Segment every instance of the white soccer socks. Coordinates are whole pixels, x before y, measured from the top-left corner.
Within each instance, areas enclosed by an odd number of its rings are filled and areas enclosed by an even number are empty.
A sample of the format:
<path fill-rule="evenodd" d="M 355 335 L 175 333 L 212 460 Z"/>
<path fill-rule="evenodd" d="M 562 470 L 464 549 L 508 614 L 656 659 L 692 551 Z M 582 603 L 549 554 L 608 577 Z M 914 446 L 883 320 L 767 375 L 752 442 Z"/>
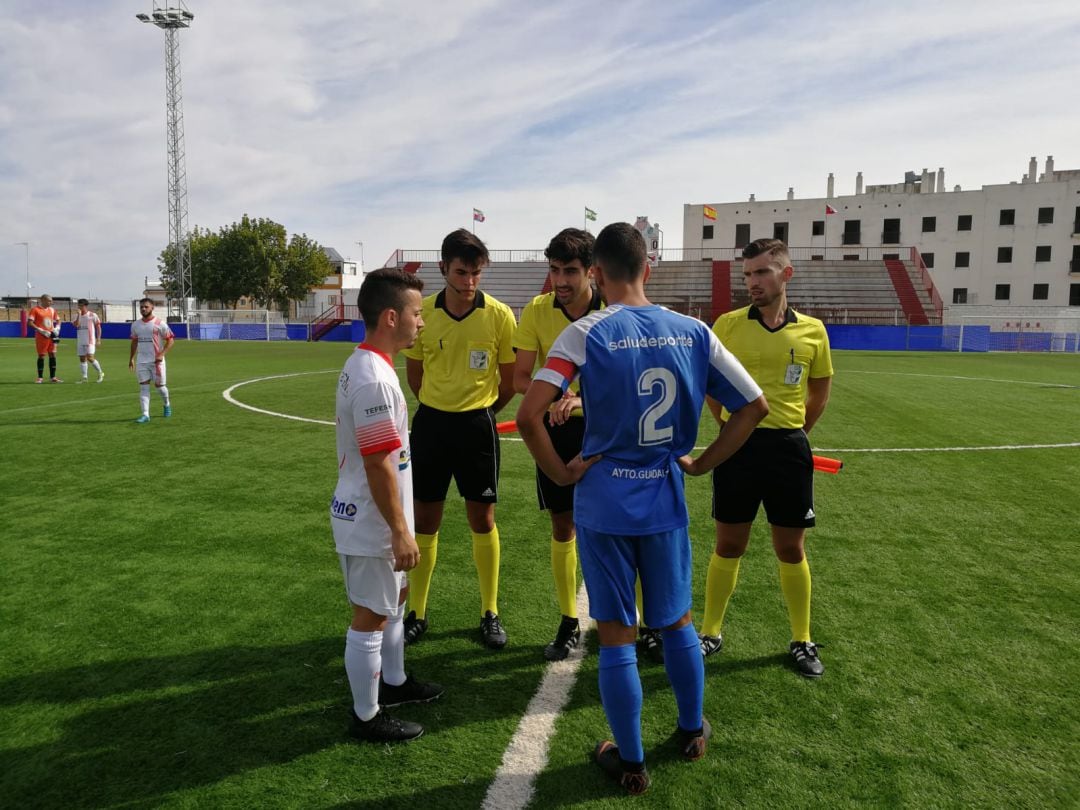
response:
<path fill-rule="evenodd" d="M 381 649 L 383 642 L 383 631 L 363 632 L 351 629 L 347 630 L 344 658 L 345 669 L 353 698 L 353 708 L 360 721 L 369 721 L 379 712 L 378 700 L 380 673 L 382 665 Z"/>
<path fill-rule="evenodd" d="M 147 383 L 140 383 L 140 393 L 139 398 L 142 415 L 149 416 L 150 390 L 150 385 Z"/>

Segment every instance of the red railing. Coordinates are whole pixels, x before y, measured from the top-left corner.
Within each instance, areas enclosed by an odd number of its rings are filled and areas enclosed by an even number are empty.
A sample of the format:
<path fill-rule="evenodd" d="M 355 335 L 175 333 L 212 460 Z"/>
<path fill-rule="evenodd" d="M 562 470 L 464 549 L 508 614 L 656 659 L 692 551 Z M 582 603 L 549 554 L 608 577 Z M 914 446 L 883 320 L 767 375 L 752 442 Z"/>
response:
<path fill-rule="evenodd" d="M 935 286 L 931 276 L 917 248 L 913 246 L 910 248 L 911 254 L 911 261 L 919 270 L 922 282 L 929 296 L 939 323 L 943 313 L 943 302 Z"/>
<path fill-rule="evenodd" d="M 356 320 L 360 318 L 358 306 L 339 303 L 330 306 L 309 322 L 309 341 L 316 341 L 322 338 L 334 328 L 347 320 Z"/>

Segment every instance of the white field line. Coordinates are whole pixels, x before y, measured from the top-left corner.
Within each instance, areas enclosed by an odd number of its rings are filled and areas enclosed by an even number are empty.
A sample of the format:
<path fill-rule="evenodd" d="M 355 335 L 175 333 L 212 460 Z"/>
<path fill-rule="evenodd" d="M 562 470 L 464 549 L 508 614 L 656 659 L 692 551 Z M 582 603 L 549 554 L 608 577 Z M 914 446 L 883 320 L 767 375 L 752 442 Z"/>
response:
<path fill-rule="evenodd" d="M 536 693 L 530 701 L 512 737 L 482 805 L 483 810 L 515 810 L 526 807 L 533 797 L 535 779 L 547 765 L 550 742 L 554 734 L 556 721 L 569 699 L 584 653 L 584 635 L 589 622 L 587 591 L 582 583 L 577 595 L 577 608 L 583 636 L 582 641 L 564 660 L 549 664 Z"/>
<path fill-rule="evenodd" d="M 55 403 L 45 403 L 0 410 L 0 416 L 26 411 L 32 411 L 73 406 L 84 407 L 98 403 L 121 399 L 138 399 L 138 385 L 132 377 L 130 390 L 126 393 L 101 396 L 89 395 L 89 391 L 99 391 L 103 388 L 110 389 L 116 382 L 116 377 L 108 376 L 105 382 L 99 385 L 92 382 L 84 384 L 84 388 L 88 390 L 88 396 L 84 399 L 73 399 Z M 183 386 L 169 385 L 170 393 L 192 391 L 204 388 L 216 388 L 223 384 L 230 384 L 234 380 L 219 380 Z M 65 388 L 76 383 L 62 383 Z"/>
<path fill-rule="evenodd" d="M 922 373 L 862 370 L 845 370 L 843 374 L 858 374 L 902 376 L 969 381 L 980 381 L 1057 388 L 1070 389 L 1080 387 L 1076 385 L 1026 380 L 1018 380 L 956 375 L 943 375 Z"/>
<path fill-rule="evenodd" d="M 1013 444 L 974 446 L 935 447 L 857 448 L 814 448 L 817 453 L 916 453 L 1002 451 L 1080 447 L 1080 441 L 1060 443 Z M 269 380 L 315 374 L 332 373 L 328 370 L 267 376 L 237 383 L 222 393 L 225 399 L 236 406 L 262 414 L 309 423 L 334 426 L 334 422 L 301 417 L 257 408 L 238 401 L 230 394 L 236 389 L 246 384 Z M 1004 380 L 973 377 L 949 377 L 955 379 L 1013 383 L 1019 383 L 1024 381 Z M 1028 381 L 1027 384 L 1066 388 L 1073 387 L 1062 384 L 1036 383 Z M 522 442 L 521 437 L 502 434 L 502 440 L 512 442 Z M 911 374 L 906 376 L 940 377 L 945 375 Z M 705 446 L 697 446 L 692 449 L 698 452 L 705 450 Z M 857 373 L 879 373 L 884 374 L 892 372 L 853 372 Z"/>
<path fill-rule="evenodd" d="M 323 420 L 307 418 L 258 408 L 239 401 L 232 396 L 233 391 L 245 385 L 264 381 L 310 375 L 332 373 L 334 370 L 321 370 L 319 371 L 303 372 L 274 375 L 251 379 L 234 384 L 221 393 L 223 398 L 230 403 L 246 410 L 266 415 L 302 422 L 331 426 L 335 426 L 335 422 Z"/>

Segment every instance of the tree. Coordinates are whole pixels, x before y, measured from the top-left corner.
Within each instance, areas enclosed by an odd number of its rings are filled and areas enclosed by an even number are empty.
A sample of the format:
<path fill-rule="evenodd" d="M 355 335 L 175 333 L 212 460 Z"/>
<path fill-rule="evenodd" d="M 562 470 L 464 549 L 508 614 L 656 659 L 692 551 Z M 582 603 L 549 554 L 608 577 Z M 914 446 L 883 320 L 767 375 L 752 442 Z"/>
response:
<path fill-rule="evenodd" d="M 204 301 L 214 301 L 233 309 L 241 298 L 252 298 L 262 307 L 274 305 L 283 312 L 288 311 L 290 301 L 302 299 L 331 272 L 330 263 L 318 243 L 303 234 L 296 234 L 289 240 L 284 226 L 265 218 L 251 218 L 245 213 L 240 221 L 219 229 L 217 233 L 196 227 L 189 236 L 192 265 L 192 287 L 194 296 Z M 174 271 L 175 245 L 169 245 L 159 256 L 159 268 L 163 285 L 170 297 L 178 297 L 179 284 Z"/>

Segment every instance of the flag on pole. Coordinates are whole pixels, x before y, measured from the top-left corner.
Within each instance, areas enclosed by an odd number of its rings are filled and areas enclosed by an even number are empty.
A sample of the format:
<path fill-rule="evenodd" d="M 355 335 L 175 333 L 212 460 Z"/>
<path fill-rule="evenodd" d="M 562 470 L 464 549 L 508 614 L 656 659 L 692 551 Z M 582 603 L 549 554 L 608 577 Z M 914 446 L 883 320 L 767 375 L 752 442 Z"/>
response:
<path fill-rule="evenodd" d="M 585 219 L 591 221 L 597 221 L 597 213 L 593 210 L 586 206 L 584 210 L 585 210 Z"/>
<path fill-rule="evenodd" d="M 838 213 L 836 209 L 830 205 L 827 204 L 825 208 L 825 214 L 827 215 L 834 214 Z"/>
<path fill-rule="evenodd" d="M 703 215 L 705 219 L 712 220 L 716 221 L 717 215 L 716 210 L 712 207 L 708 206 L 703 206 Z"/>
<path fill-rule="evenodd" d="M 485 216 L 482 210 L 474 207 L 473 210 L 473 221 L 478 222 L 485 222 Z"/>

